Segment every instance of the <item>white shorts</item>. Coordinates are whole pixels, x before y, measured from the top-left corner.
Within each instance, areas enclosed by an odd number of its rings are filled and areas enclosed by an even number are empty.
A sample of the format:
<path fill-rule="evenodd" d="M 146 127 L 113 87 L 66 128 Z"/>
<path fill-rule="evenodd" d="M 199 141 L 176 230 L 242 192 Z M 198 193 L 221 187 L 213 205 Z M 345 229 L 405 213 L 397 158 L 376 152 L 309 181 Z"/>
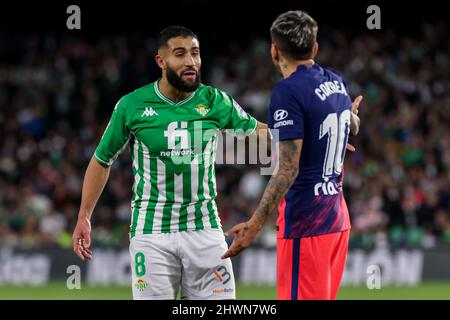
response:
<path fill-rule="evenodd" d="M 157 234 L 137 235 L 130 240 L 131 267 L 133 299 L 176 299 L 179 289 L 181 289 L 181 299 L 203 299 L 207 300 L 230 299 L 235 299 L 235 283 L 232 265 L 230 258 L 222 260 L 221 257 L 228 248 L 222 229 L 209 229 L 207 230 L 191 231 Z"/>

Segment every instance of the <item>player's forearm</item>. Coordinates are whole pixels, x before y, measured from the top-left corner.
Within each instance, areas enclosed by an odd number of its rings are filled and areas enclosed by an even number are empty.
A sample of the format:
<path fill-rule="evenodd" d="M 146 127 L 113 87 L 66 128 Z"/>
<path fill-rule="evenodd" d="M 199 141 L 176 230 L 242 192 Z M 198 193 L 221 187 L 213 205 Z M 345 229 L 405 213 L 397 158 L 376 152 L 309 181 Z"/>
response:
<path fill-rule="evenodd" d="M 265 190 L 259 205 L 252 218 L 258 225 L 261 228 L 266 221 L 268 216 L 274 211 L 287 192 L 294 182 L 299 172 L 299 161 L 302 144 L 301 140 L 289 140 L 283 141 L 279 144 L 279 151 L 280 155 L 279 160 L 279 169 L 271 178 Z"/>
<path fill-rule="evenodd" d="M 82 191 L 82 197 L 78 219 L 86 219 L 90 220 L 92 213 L 99 198 L 105 186 L 109 176 L 110 167 L 105 167 L 101 165 L 92 157 L 85 174 Z"/>
<path fill-rule="evenodd" d="M 274 212 L 278 205 L 294 182 L 296 177 L 298 173 L 298 167 L 297 170 L 284 170 L 272 176 L 265 190 L 262 198 L 259 205 L 254 214 L 254 218 L 259 226 L 262 227 L 265 223 L 269 215 Z"/>

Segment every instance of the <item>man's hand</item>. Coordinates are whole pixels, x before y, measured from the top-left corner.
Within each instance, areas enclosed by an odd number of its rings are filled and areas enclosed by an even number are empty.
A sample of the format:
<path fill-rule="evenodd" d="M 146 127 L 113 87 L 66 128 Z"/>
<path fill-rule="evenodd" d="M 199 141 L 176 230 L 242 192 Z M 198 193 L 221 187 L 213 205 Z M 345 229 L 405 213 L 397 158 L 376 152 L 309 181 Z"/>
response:
<path fill-rule="evenodd" d="M 363 96 L 359 95 L 361 96 L 356 97 L 354 101 L 352 103 L 352 112 L 357 115 L 359 111 L 358 109 L 360 104 L 363 99 Z"/>
<path fill-rule="evenodd" d="M 346 149 L 350 151 L 351 152 L 355 152 L 356 150 L 356 148 L 352 145 L 349 143 L 347 143 Z"/>
<path fill-rule="evenodd" d="M 90 222 L 88 218 L 79 218 L 72 237 L 73 247 L 74 252 L 83 260 L 90 259 L 92 258 L 92 252 L 89 248 L 91 243 L 90 234 L 91 230 L 91 226 Z"/>
<path fill-rule="evenodd" d="M 235 237 L 232 244 L 229 248 L 224 254 L 221 258 L 224 259 L 238 255 L 241 252 L 249 246 L 256 236 L 259 231 L 262 227 L 262 225 L 259 225 L 254 219 L 250 219 L 249 221 L 236 225 L 231 229 L 225 233 L 225 236 L 235 235 Z"/>
<path fill-rule="evenodd" d="M 363 98 L 362 96 L 359 96 L 353 101 L 352 106 L 352 111 L 350 121 L 350 131 L 352 135 L 357 135 L 359 131 L 360 124 L 360 120 L 358 116 L 357 115 L 359 111 L 358 109 L 361 102 Z"/>

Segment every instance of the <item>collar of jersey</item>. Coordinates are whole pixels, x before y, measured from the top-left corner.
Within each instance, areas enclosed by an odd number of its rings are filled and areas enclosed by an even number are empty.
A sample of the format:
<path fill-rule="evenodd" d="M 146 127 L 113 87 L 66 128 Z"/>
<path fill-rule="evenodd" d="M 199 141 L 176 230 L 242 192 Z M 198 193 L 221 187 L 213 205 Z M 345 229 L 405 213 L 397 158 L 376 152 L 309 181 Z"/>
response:
<path fill-rule="evenodd" d="M 299 65 L 296 70 L 296 71 L 305 70 L 305 71 L 314 69 L 318 69 L 318 67 L 319 67 L 317 63 L 315 63 L 310 67 L 306 66 L 308 65 L 303 64 Z"/>
<path fill-rule="evenodd" d="M 158 97 L 165 102 L 171 105 L 178 106 L 179 106 L 191 100 L 195 95 L 197 91 L 196 89 L 191 95 L 190 95 L 184 99 L 178 102 L 174 102 L 174 101 L 167 97 L 159 90 L 158 86 L 159 80 L 154 82 L 154 89 Z"/>

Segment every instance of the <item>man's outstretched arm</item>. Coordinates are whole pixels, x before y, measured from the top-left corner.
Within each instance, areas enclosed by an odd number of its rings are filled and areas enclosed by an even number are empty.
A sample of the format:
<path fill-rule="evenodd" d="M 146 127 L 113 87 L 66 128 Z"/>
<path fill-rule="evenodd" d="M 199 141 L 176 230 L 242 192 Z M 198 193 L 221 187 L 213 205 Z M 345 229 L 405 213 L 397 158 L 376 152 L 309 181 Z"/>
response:
<path fill-rule="evenodd" d="M 288 140 L 279 142 L 279 154 L 278 171 L 272 176 L 267 185 L 261 200 L 257 208 L 249 221 L 236 225 L 224 235 L 235 235 L 235 239 L 229 249 L 222 257 L 223 259 L 234 256 L 238 254 L 250 245 L 253 240 L 266 221 L 268 216 L 272 213 L 285 195 L 295 180 L 298 174 L 300 157 L 303 141 L 302 139 L 297 139 L 293 140 Z"/>
<path fill-rule="evenodd" d="M 74 252 L 83 260 L 92 258 L 92 251 L 89 249 L 91 242 L 90 234 L 91 230 L 91 217 L 96 204 L 105 186 L 109 176 L 110 166 L 104 166 L 92 157 L 86 171 L 82 189 L 82 197 L 77 224 L 74 231 L 72 239 Z"/>

